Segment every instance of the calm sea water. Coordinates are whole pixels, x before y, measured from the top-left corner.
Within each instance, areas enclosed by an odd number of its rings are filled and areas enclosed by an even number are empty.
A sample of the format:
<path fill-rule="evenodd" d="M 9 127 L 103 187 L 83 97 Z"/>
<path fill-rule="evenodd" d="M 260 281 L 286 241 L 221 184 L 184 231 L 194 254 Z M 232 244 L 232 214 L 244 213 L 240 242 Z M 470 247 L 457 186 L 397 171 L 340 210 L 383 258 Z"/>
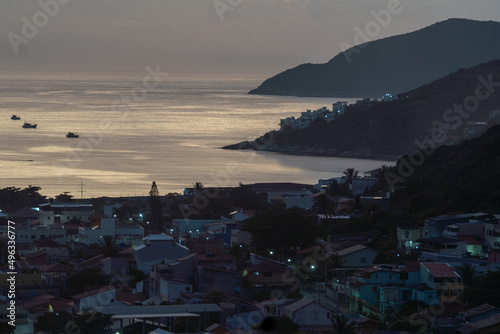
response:
<path fill-rule="evenodd" d="M 340 176 L 346 168 L 353 167 L 362 172 L 376 168 L 389 162 L 383 161 L 337 158 L 288 156 L 280 154 L 225 150 L 218 148 L 225 145 L 253 139 L 270 130 L 279 128 L 279 119 L 291 116 L 297 116 L 303 111 L 330 105 L 338 100 L 334 98 L 306 98 L 247 95 L 248 90 L 255 87 L 265 78 L 261 76 L 220 76 L 168 75 L 158 87 L 142 91 L 142 82 L 146 72 L 142 75 L 20 74 L 0 74 L 0 187 L 37 185 L 42 187 L 42 193 L 51 197 L 66 191 L 79 198 L 82 182 L 86 197 L 107 196 L 145 195 L 149 192 L 152 181 L 156 181 L 161 194 L 178 192 L 198 181 L 208 186 L 235 186 L 239 183 L 268 182 L 291 182 L 316 183 L 318 179 Z M 23 121 L 38 123 L 38 129 L 22 129 Z M 77 139 L 65 138 L 68 131 L 76 132 L 81 136 Z M 12 113 L 21 116 L 21 121 L 9 120 Z"/>

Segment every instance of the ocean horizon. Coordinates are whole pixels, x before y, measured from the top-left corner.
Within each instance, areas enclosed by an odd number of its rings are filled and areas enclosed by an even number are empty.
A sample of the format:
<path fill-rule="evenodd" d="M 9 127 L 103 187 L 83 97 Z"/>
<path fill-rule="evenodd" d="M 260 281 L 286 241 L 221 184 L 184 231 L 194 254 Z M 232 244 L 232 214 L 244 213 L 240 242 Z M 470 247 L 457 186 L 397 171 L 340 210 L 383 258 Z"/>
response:
<path fill-rule="evenodd" d="M 394 162 L 378 160 L 285 155 L 280 153 L 224 150 L 219 147 L 257 138 L 270 130 L 279 129 L 279 120 L 291 116 L 299 116 L 301 112 L 326 106 L 331 110 L 332 103 L 342 100 L 352 103 L 356 99 L 248 95 L 248 91 L 258 86 L 266 76 L 258 75 L 205 75 L 169 74 L 156 79 L 145 70 L 144 74 L 120 74 L 40 73 L 35 75 L 0 73 L 0 143 L 0 187 L 13 186 L 23 188 L 29 185 L 40 186 L 42 195 L 53 196 L 65 192 L 79 198 L 82 183 L 85 197 L 114 196 L 144 196 L 149 192 L 152 181 L 156 182 L 161 194 L 179 192 L 198 181 L 207 186 L 236 186 L 240 183 L 275 182 L 294 182 L 314 184 L 319 180 L 340 176 L 346 168 L 353 167 L 363 172 Z M 23 129 L 22 125 L 24 121 L 37 124 L 37 129 Z M 65 138 L 69 131 L 79 134 L 79 138 Z M 21 120 L 10 120 L 12 114 L 19 116 Z"/>

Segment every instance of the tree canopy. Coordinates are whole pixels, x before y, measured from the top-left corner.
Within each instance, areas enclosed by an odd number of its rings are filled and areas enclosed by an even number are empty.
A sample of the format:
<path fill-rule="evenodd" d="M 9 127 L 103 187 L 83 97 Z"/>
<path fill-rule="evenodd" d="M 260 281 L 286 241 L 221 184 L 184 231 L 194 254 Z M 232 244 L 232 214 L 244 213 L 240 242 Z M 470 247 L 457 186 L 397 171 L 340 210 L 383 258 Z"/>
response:
<path fill-rule="evenodd" d="M 286 316 L 277 317 L 275 316 L 266 316 L 262 321 L 255 329 L 261 330 L 266 332 L 285 333 L 292 333 L 297 332 L 299 326 L 293 320 Z"/>
<path fill-rule="evenodd" d="M 465 287 L 464 292 L 464 301 L 468 303 L 472 306 L 477 306 L 484 303 L 487 303 L 496 307 L 500 307 L 500 271 L 490 271 L 484 275 L 477 277 L 470 282 L 470 285 Z"/>
<path fill-rule="evenodd" d="M 45 202 L 47 198 L 39 193 L 41 189 L 40 187 L 29 185 L 28 187 L 23 189 L 15 187 L 8 187 L 0 189 L 0 208 L 5 212 L 13 213 L 14 212 L 28 206 L 32 207 Z"/>
<path fill-rule="evenodd" d="M 306 210 L 297 208 L 285 209 L 274 207 L 264 212 L 259 213 L 248 219 L 242 230 L 249 232 L 252 236 L 252 242 L 251 246 L 254 251 L 264 253 L 269 251 L 271 246 L 278 254 L 282 253 L 285 255 L 293 253 L 295 247 L 305 248 L 313 244 L 316 239 L 320 234 L 319 228 L 313 223 Z"/>

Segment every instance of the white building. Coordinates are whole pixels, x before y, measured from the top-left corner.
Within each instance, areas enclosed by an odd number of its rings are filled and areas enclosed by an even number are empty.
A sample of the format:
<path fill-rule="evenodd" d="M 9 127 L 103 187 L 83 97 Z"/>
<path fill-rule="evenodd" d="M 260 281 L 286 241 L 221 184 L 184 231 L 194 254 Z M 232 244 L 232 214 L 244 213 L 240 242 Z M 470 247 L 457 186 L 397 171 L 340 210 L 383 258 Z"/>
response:
<path fill-rule="evenodd" d="M 114 237 L 117 243 L 121 243 L 133 245 L 142 243 L 142 239 L 144 236 L 144 229 L 140 227 L 116 226 L 115 218 L 101 218 L 101 226 L 81 227 L 79 229 L 79 242 L 89 245 L 94 243 L 98 243 L 104 236 L 109 235 Z"/>
<path fill-rule="evenodd" d="M 286 209 L 290 209 L 291 208 L 296 207 L 308 210 L 312 210 L 311 209 L 314 203 L 314 199 L 313 199 L 312 195 L 300 195 L 298 196 L 286 196 L 284 200 L 286 205 Z"/>
<path fill-rule="evenodd" d="M 63 203 L 55 204 L 51 203 L 39 204 L 40 212 L 40 225 L 45 226 L 55 224 L 63 224 L 73 219 L 77 219 L 84 222 L 89 222 L 89 216 L 93 214 L 93 208 L 92 204 Z"/>
<path fill-rule="evenodd" d="M 406 227 L 402 226 L 397 228 L 397 248 L 409 252 L 418 248 L 419 240 L 424 237 L 424 227 Z"/>
<path fill-rule="evenodd" d="M 281 308 L 281 314 L 288 317 L 301 327 L 328 326 L 332 326 L 332 311 L 329 309 L 308 297 L 303 297 L 303 298 L 289 305 L 283 306 Z"/>
<path fill-rule="evenodd" d="M 498 249 L 500 249 L 500 225 L 497 221 L 491 220 L 485 224 L 485 242 L 489 250 Z M 499 215 L 495 215 L 496 218 Z"/>
<path fill-rule="evenodd" d="M 344 115 L 346 111 L 347 105 L 348 107 L 348 102 L 344 101 L 338 101 L 332 105 L 332 112 L 339 115 Z"/>
<path fill-rule="evenodd" d="M 60 243 L 65 244 L 67 240 L 67 232 L 64 226 L 38 226 L 34 227 L 16 227 L 16 243 L 33 243 L 38 240 L 42 240 L 48 238 L 50 238 Z M 8 235 L 8 226 L 0 226 L 0 238 L 3 238 L 7 239 Z"/>
<path fill-rule="evenodd" d="M 77 295 L 72 296 L 72 299 L 74 299 L 74 308 L 76 312 L 80 313 L 86 310 L 93 310 L 99 307 L 106 306 L 118 306 L 123 304 L 119 302 L 115 302 L 116 298 L 116 289 L 112 286 L 107 286 L 93 290 L 90 290 Z"/>

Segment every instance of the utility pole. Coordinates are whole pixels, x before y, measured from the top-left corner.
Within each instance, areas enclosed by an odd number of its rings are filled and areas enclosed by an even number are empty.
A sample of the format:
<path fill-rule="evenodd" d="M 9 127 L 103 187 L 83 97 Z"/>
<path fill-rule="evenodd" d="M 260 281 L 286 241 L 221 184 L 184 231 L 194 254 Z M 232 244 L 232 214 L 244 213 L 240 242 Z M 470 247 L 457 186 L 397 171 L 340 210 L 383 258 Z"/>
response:
<path fill-rule="evenodd" d="M 80 188 L 81 196 L 82 201 L 83 199 L 83 192 L 84 194 L 83 185 L 83 180 L 81 180 L 81 188 L 80 186 L 81 190 Z"/>

